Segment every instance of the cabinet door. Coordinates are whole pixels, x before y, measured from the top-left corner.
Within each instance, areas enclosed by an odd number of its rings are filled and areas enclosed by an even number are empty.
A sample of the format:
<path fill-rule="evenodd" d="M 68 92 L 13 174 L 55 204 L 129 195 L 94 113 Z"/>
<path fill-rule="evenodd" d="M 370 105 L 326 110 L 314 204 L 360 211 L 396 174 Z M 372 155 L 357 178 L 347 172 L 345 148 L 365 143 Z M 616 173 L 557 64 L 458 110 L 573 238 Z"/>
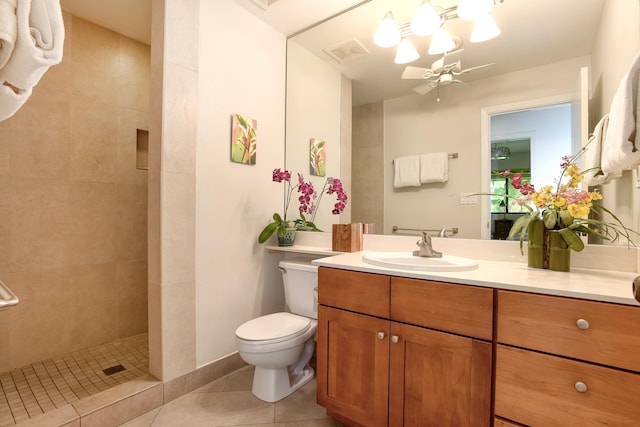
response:
<path fill-rule="evenodd" d="M 391 327 L 390 362 L 390 397 L 389 408 L 390 426 L 427 426 L 442 427 L 489 426 L 491 422 L 491 372 L 492 348 L 490 343 L 428 329 L 392 322 Z"/>
<path fill-rule="evenodd" d="M 327 409 L 328 413 L 367 427 L 387 426 L 388 418 L 389 321 L 320 305 L 318 313 L 317 380 L 317 402 Z"/>

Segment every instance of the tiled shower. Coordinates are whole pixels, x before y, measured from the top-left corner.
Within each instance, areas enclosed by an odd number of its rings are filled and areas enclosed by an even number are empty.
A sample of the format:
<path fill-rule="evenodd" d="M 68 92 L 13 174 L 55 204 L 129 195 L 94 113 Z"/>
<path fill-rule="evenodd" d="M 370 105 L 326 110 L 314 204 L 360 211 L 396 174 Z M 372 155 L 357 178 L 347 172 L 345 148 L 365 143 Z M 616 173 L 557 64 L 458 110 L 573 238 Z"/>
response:
<path fill-rule="evenodd" d="M 0 278 L 20 299 L 19 306 L 0 312 L 0 376 L 14 370 L 32 369 L 35 374 L 39 364 L 110 342 L 142 337 L 146 349 L 147 315 L 147 171 L 140 165 L 145 153 L 137 153 L 138 139 L 148 129 L 150 50 L 148 46 L 78 18 L 64 14 L 66 35 L 63 61 L 46 73 L 23 108 L 11 118 L 0 123 Z"/>

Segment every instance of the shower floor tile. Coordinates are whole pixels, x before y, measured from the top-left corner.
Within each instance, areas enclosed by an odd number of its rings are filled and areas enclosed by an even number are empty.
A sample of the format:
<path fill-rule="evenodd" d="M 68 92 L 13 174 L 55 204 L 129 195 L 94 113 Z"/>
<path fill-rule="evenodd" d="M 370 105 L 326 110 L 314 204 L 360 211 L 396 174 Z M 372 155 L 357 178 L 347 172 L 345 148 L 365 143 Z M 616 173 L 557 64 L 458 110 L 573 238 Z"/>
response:
<path fill-rule="evenodd" d="M 148 375 L 148 334 L 141 334 L 36 363 L 0 374 L 0 427 L 14 426 L 31 418 L 136 378 Z M 117 371 L 109 375 L 102 370 Z M 123 369 L 118 368 L 107 370 L 122 365 Z"/>

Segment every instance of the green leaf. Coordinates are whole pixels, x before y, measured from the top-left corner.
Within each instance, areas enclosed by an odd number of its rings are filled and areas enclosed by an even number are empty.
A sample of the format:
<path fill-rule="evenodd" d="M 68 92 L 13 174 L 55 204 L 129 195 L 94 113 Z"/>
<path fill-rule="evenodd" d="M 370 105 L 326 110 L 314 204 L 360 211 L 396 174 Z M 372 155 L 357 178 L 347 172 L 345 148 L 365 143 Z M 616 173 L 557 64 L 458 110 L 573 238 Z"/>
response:
<path fill-rule="evenodd" d="M 261 245 L 263 243 L 271 237 L 276 230 L 278 226 L 278 223 L 274 222 L 272 222 L 267 225 L 262 231 L 259 236 L 258 240 Z"/>
<path fill-rule="evenodd" d="M 576 233 L 568 228 L 563 228 L 559 230 L 560 237 L 561 236 L 569 248 L 577 252 L 584 250 L 584 244 L 582 240 Z"/>
<path fill-rule="evenodd" d="M 563 226 L 567 227 L 573 224 L 574 220 L 573 216 L 570 214 L 568 210 L 561 210 L 560 213 L 560 220 Z"/>
<path fill-rule="evenodd" d="M 543 213 L 543 221 L 547 229 L 553 229 L 555 228 L 558 221 L 557 220 L 557 216 L 555 211 L 549 210 L 545 210 Z"/>
<path fill-rule="evenodd" d="M 509 237 L 510 239 L 519 234 L 520 248 L 521 254 L 524 254 L 523 245 L 524 239 L 529 223 L 537 217 L 533 214 L 531 215 L 527 215 L 519 217 L 515 222 L 512 227 L 509 233 Z"/>

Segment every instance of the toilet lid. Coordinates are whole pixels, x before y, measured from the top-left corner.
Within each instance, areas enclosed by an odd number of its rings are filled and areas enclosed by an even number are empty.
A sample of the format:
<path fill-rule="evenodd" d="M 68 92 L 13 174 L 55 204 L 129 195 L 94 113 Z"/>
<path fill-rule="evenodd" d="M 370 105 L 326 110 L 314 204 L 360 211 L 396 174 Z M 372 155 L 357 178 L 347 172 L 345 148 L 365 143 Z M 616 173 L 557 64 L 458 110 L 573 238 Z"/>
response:
<path fill-rule="evenodd" d="M 237 328 L 236 335 L 239 339 L 254 341 L 263 341 L 296 336 L 306 331 L 310 326 L 310 319 L 290 313 L 284 312 L 280 313 L 276 313 L 263 316 L 248 321 Z"/>

